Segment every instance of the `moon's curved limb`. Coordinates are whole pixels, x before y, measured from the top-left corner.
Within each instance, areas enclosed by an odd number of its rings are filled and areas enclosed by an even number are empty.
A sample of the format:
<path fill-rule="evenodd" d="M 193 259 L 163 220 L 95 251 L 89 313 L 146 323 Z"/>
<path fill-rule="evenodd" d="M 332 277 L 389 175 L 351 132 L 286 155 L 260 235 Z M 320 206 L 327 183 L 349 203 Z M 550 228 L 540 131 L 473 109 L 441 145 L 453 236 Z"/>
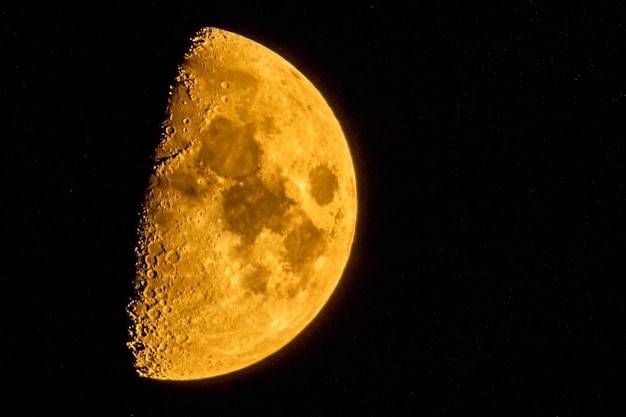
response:
<path fill-rule="evenodd" d="M 348 259 L 354 235 L 357 209 L 355 176 L 347 142 L 331 109 L 313 85 L 287 61 L 263 46 L 240 35 L 209 27 L 198 32 L 171 91 L 163 139 L 154 156 L 157 163 L 147 193 L 137 252 L 136 296 L 127 308 L 133 322 L 128 345 L 134 355 L 138 374 L 151 378 L 177 380 L 208 378 L 232 372 L 257 362 L 280 349 L 304 329 L 324 306 L 337 284 Z"/>

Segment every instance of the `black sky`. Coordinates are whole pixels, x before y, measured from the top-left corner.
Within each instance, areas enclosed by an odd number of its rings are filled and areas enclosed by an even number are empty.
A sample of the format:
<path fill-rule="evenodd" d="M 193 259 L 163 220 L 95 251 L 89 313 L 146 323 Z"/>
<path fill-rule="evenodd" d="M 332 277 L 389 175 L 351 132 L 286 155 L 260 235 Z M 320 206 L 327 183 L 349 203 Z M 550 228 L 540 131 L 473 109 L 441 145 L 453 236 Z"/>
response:
<path fill-rule="evenodd" d="M 544 415 L 623 416 L 626 363 L 624 262 L 626 189 L 624 132 L 626 7 L 617 2 L 455 2 L 423 1 L 394 6 L 385 1 L 273 5 L 263 1 L 217 5 L 184 1 L 167 5 L 25 1 L 0 9 L 1 133 L 4 159 L 0 189 L 4 262 L 0 266 L 2 377 L 1 415 L 229 416 Z M 354 251 L 340 287 L 317 321 L 284 350 L 257 367 L 224 379 L 196 384 L 171 384 L 139 379 L 132 370 L 132 358 L 125 348 L 127 319 L 124 310 L 132 291 L 136 229 L 169 88 L 192 35 L 202 26 L 214 26 L 249 36 L 286 57 L 319 87 L 335 111 L 347 135 L 357 171 L 360 211 Z"/>

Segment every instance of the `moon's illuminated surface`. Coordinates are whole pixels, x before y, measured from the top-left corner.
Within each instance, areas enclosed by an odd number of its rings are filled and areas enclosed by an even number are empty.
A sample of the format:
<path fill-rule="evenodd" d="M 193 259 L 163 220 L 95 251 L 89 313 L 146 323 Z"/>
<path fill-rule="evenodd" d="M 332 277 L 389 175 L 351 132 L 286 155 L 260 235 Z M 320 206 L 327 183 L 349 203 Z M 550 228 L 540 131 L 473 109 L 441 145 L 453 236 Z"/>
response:
<path fill-rule="evenodd" d="M 136 369 L 141 376 L 171 380 L 203 379 L 230 373 L 258 362 L 286 345 L 312 321 L 332 294 L 344 270 L 354 237 L 357 207 L 355 177 L 348 145 L 334 114 L 315 87 L 287 61 L 265 47 L 242 36 L 210 27 L 197 33 L 171 90 L 163 139 L 156 151 L 156 164 L 146 196 L 137 254 L 136 295 L 127 307 L 133 324 L 128 345 L 136 360 Z"/>

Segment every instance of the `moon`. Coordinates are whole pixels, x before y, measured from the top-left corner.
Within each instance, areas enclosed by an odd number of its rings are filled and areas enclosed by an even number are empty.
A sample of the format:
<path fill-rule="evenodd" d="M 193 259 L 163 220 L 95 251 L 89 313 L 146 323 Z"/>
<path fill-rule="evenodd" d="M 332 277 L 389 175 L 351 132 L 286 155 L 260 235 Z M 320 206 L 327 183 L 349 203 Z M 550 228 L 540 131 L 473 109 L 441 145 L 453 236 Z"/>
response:
<path fill-rule="evenodd" d="M 137 247 L 135 293 L 127 308 L 131 323 L 127 345 L 135 358 L 135 368 L 140 376 L 165 380 L 189 380 L 210 378 L 238 371 L 262 360 L 288 344 L 316 317 L 336 288 L 347 263 L 354 238 L 357 212 L 355 173 L 347 141 L 336 118 L 326 101 L 307 78 L 278 54 L 244 36 L 214 28 L 204 28 L 196 34 L 171 87 L 161 141 L 155 152 L 155 165 L 145 197 Z"/>

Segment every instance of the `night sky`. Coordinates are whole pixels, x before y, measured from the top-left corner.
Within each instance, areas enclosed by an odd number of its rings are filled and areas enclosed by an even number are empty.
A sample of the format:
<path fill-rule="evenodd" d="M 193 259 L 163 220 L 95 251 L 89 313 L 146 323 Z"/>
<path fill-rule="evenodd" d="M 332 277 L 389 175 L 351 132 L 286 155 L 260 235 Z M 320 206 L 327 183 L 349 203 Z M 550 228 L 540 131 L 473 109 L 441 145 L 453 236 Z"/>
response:
<path fill-rule="evenodd" d="M 387 416 L 391 415 L 618 416 L 626 413 L 626 292 L 624 258 L 626 243 L 626 120 L 626 7 L 619 2 L 527 1 L 500 2 L 407 1 L 399 7 L 388 1 L 315 3 L 219 2 L 115 3 L 24 1 L 0 8 L 1 134 L 2 255 L 0 274 L 2 416 Z M 338 289 L 316 321 L 290 345 L 257 366 L 223 378 L 196 383 L 168 383 L 137 378 L 126 346 L 128 319 L 124 310 L 133 292 L 136 230 L 170 87 L 193 33 L 207 25 L 248 36 L 284 56 L 318 87 L 335 112 L 347 136 L 357 174 L 359 215 L 353 252 Z"/>

